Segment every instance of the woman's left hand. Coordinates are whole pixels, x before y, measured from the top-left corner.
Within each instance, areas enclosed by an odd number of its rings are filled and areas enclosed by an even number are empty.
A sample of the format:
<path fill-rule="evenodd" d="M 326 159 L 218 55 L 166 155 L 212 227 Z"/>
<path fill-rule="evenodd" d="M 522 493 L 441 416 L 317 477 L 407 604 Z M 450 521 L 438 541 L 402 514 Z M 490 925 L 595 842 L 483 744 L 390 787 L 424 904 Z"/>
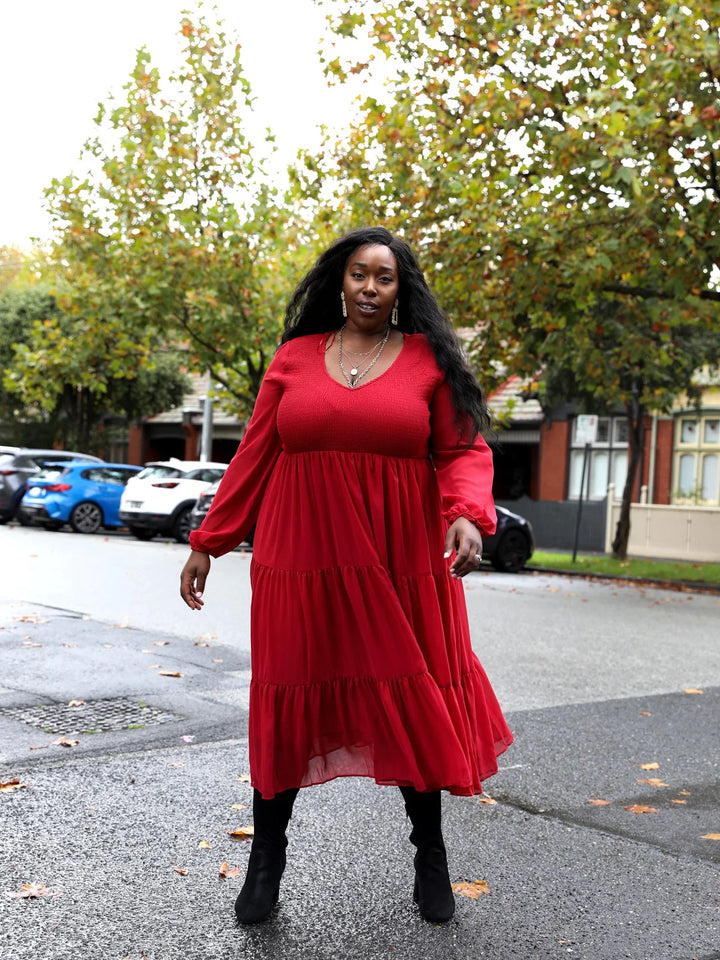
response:
<path fill-rule="evenodd" d="M 463 578 L 467 573 L 477 570 L 482 552 L 482 541 L 479 529 L 467 518 L 460 516 L 450 527 L 447 534 L 445 544 L 445 557 L 449 558 L 454 550 L 457 554 L 450 567 L 450 574 L 455 578 Z"/>

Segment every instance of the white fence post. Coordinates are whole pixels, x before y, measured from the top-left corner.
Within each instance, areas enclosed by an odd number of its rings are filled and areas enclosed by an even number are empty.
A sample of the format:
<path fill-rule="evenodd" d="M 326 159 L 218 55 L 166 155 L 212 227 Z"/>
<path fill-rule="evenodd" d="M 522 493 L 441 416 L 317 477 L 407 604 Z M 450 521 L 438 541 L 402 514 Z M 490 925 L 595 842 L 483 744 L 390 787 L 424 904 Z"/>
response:
<path fill-rule="evenodd" d="M 612 549 L 613 531 L 613 507 L 615 496 L 615 484 L 609 484 L 607 491 L 606 506 L 605 529 L 605 553 L 610 553 Z"/>

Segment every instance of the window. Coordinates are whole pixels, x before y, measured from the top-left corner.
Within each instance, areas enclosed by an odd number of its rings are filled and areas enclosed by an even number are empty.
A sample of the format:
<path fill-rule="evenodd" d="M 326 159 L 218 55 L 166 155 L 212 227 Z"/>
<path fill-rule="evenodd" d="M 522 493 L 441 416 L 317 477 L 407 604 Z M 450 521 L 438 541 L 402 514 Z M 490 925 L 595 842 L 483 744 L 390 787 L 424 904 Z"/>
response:
<path fill-rule="evenodd" d="M 720 504 L 720 418 L 716 413 L 708 416 L 682 417 L 678 419 L 676 427 L 676 437 L 675 476 L 673 488 L 673 502 L 689 502 L 699 504 L 716 505 Z"/>
<path fill-rule="evenodd" d="M 606 496 L 608 485 L 612 482 L 620 495 L 626 482 L 628 459 L 627 448 L 629 428 L 627 417 L 599 417 L 596 440 L 591 446 L 586 469 L 583 496 L 595 500 L 602 499 Z M 577 441 L 577 418 L 573 423 L 570 457 L 570 468 L 568 488 L 568 499 L 578 499 L 579 495 L 585 450 L 585 445 Z"/>

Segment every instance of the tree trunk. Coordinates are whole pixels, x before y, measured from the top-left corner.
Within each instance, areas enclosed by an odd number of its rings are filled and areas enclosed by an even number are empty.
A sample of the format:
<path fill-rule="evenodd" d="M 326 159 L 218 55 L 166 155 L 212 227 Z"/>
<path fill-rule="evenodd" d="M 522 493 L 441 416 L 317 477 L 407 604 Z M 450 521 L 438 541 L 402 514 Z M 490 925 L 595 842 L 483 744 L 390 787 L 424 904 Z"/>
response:
<path fill-rule="evenodd" d="M 626 480 L 623 491 L 621 508 L 615 535 L 612 545 L 613 557 L 620 560 L 626 560 L 630 529 L 630 511 L 633 491 L 638 472 L 641 452 L 641 444 L 644 414 L 644 409 L 634 400 L 626 405 L 628 424 L 628 467 Z"/>

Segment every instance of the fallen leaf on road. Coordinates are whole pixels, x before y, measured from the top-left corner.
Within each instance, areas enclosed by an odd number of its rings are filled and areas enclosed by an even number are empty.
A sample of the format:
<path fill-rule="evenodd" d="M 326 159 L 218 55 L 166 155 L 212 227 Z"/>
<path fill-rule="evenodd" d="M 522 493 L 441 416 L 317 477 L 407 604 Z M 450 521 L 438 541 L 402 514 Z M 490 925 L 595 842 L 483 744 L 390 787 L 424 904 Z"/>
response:
<path fill-rule="evenodd" d="M 71 700 L 68 704 L 68 706 L 73 707 L 78 707 L 86 705 L 86 702 L 83 700 Z"/>
<path fill-rule="evenodd" d="M 672 799 L 671 802 L 675 804 L 683 805 L 687 804 L 687 801 L 683 799 Z"/>
<path fill-rule="evenodd" d="M 483 794 L 479 798 L 479 802 L 483 804 L 492 805 L 496 805 L 497 801 L 489 795 Z"/>
<path fill-rule="evenodd" d="M 701 695 L 705 692 L 704 691 L 699 689 L 693 688 L 688 688 L 683 691 L 686 694 L 690 694 Z"/>
<path fill-rule="evenodd" d="M 248 774 L 244 774 L 236 778 L 238 782 L 250 783 L 251 781 L 251 776 Z"/>
<path fill-rule="evenodd" d="M 670 785 L 657 778 L 648 778 L 646 779 L 638 779 L 637 782 L 639 784 L 647 784 L 656 787 L 666 787 Z"/>
<path fill-rule="evenodd" d="M 238 867 L 231 867 L 224 860 L 220 868 L 218 876 L 222 879 L 233 878 L 241 874 L 241 869 Z"/>
<path fill-rule="evenodd" d="M 170 762 L 169 761 L 168 766 L 175 767 L 182 767 L 185 765 L 184 762 Z"/>
<path fill-rule="evenodd" d="M 588 799 L 586 802 L 596 806 L 600 806 L 611 805 L 611 802 L 606 800 L 600 799 Z"/>
<path fill-rule="evenodd" d="M 198 844 L 198 848 L 201 849 L 212 849 L 211 844 L 207 841 L 202 840 Z"/>
<path fill-rule="evenodd" d="M 175 677 L 179 678 L 185 676 L 181 673 L 176 671 L 172 671 L 160 670 L 158 675 L 169 677 Z"/>
<path fill-rule="evenodd" d="M 660 764 L 656 762 L 651 762 L 653 763 L 640 764 L 641 769 L 646 770 L 655 770 L 660 768 Z"/>
<path fill-rule="evenodd" d="M 27 788 L 30 784 L 21 782 L 20 778 L 14 778 L 6 782 L 0 782 L 0 791 L 4 791 L 8 792 L 20 789 Z"/>
<path fill-rule="evenodd" d="M 647 711 L 641 711 L 639 715 L 643 717 L 648 717 L 652 716 L 652 713 Z"/>
<path fill-rule="evenodd" d="M 244 841 L 250 839 L 254 836 L 254 826 L 249 825 L 247 826 L 241 827 L 233 831 L 228 831 L 228 835 L 234 839 L 241 841 Z"/>
<path fill-rule="evenodd" d="M 153 665 L 148 665 L 148 669 L 161 669 L 161 664 L 151 664 Z"/>
<path fill-rule="evenodd" d="M 684 789 L 679 791 L 680 795 L 685 796 L 691 796 L 690 791 Z"/>
<path fill-rule="evenodd" d="M 194 645 L 200 647 L 209 647 L 210 645 L 209 643 L 205 642 L 194 641 Z"/>
<path fill-rule="evenodd" d="M 462 896 L 473 899 L 477 899 L 484 894 L 490 894 L 490 890 L 488 882 L 483 880 L 477 880 L 470 882 L 464 881 L 451 884 L 452 890 Z"/>
<path fill-rule="evenodd" d="M 116 623 L 112 625 L 111 624 L 111 628 L 124 629 L 126 629 L 130 626 L 126 623 Z"/>
<path fill-rule="evenodd" d="M 625 810 L 637 814 L 658 813 L 658 810 L 649 806 L 635 804 L 628 806 L 624 807 Z"/>
<path fill-rule="evenodd" d="M 26 623 L 41 624 L 47 623 L 50 621 L 46 618 L 42 618 L 37 614 L 28 614 L 24 615 L 13 616 L 13 621 Z"/>
<path fill-rule="evenodd" d="M 25 648 L 39 648 L 43 646 L 43 643 L 25 641 L 22 646 Z"/>
<path fill-rule="evenodd" d="M 182 735 L 182 740 L 187 743 L 191 743 L 195 740 L 195 736 L 191 735 Z"/>
<path fill-rule="evenodd" d="M 11 898 L 16 899 L 45 898 L 61 896 L 63 891 L 52 891 L 42 884 L 32 883 L 23 883 L 20 891 L 6 891 L 6 895 Z"/>
<path fill-rule="evenodd" d="M 61 645 L 65 648 L 76 648 L 77 645 L 74 643 L 66 642 Z"/>
<path fill-rule="evenodd" d="M 213 658 L 213 662 L 218 663 L 222 663 L 225 661 L 222 659 Z"/>
<path fill-rule="evenodd" d="M 104 644 L 101 646 L 105 649 L 111 649 L 115 646 L 112 644 Z"/>
<path fill-rule="evenodd" d="M 184 868 L 177 867 L 173 867 L 174 872 L 182 876 L 186 876 L 188 874 L 188 870 Z"/>
<path fill-rule="evenodd" d="M 65 737 L 61 737 L 54 741 L 52 741 L 52 745 L 56 745 L 64 747 L 73 747 L 79 744 L 79 739 L 72 739 Z"/>
<path fill-rule="evenodd" d="M 157 641 L 153 642 L 154 647 L 155 646 L 165 646 L 170 644 L 170 641 L 164 640 L 162 641 Z"/>
<path fill-rule="evenodd" d="M 237 804 L 231 804 L 230 809 L 239 810 L 244 810 L 249 808 L 248 804 L 235 803 Z"/>
<path fill-rule="evenodd" d="M 720 833 L 712 833 L 705 835 L 703 835 L 699 838 L 703 839 L 707 839 L 711 840 L 720 841 Z"/>
<path fill-rule="evenodd" d="M 217 637 L 218 636 L 211 633 L 207 633 L 205 634 L 197 636 L 199 640 L 209 640 L 216 639 Z"/>

